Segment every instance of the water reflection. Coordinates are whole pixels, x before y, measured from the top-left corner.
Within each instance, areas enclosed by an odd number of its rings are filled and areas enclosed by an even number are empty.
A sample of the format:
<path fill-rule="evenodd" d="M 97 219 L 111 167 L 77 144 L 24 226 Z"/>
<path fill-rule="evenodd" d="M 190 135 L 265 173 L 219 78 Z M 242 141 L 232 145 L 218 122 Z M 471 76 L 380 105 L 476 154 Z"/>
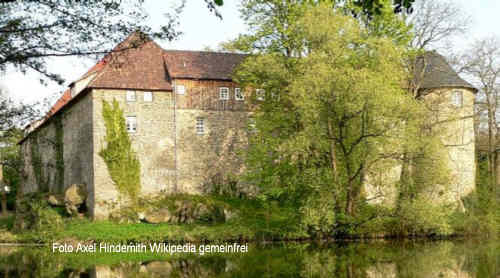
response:
<path fill-rule="evenodd" d="M 500 277 L 500 244 L 495 241 L 456 241 L 410 242 L 392 242 L 325 244 L 306 243 L 302 244 L 286 244 L 267 246 L 250 246 L 250 253 L 234 255 L 193 255 L 184 257 L 152 254 L 53 254 L 49 248 L 24 248 L 0 247 L 0 277 L 365 277 L 370 278 L 403 277 L 494 277 Z"/>

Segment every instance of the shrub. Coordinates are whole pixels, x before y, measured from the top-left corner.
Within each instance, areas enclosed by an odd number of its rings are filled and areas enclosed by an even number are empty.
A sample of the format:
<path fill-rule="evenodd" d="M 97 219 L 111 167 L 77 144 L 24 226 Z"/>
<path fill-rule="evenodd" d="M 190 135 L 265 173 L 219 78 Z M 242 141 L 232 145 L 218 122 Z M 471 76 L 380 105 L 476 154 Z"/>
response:
<path fill-rule="evenodd" d="M 332 233 L 335 225 L 336 219 L 335 210 L 334 203 L 335 205 L 334 199 L 332 195 L 325 192 L 322 194 L 313 194 L 309 196 L 303 206 L 299 210 L 301 214 L 302 218 L 302 226 L 310 235 L 315 236 L 323 236 Z"/>
<path fill-rule="evenodd" d="M 418 198 L 414 200 L 402 200 L 394 210 L 393 219 L 388 224 L 388 231 L 394 235 L 410 236 L 419 235 L 450 235 L 453 231 L 450 222 L 450 217 L 453 211 L 451 207 L 443 204 L 436 204 L 422 198 Z"/>
<path fill-rule="evenodd" d="M 16 212 L 15 227 L 20 230 L 25 229 L 34 229 L 40 232 L 47 232 L 60 230 L 63 226 L 63 221 L 61 211 L 50 207 L 46 200 L 39 194 L 30 194 L 18 201 L 18 207 Z"/>

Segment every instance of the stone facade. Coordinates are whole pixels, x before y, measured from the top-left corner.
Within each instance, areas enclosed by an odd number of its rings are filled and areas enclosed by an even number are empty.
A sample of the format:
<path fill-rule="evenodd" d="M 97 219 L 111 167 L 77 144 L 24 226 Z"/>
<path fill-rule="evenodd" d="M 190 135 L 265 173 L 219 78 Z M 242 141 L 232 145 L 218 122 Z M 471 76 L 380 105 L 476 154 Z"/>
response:
<path fill-rule="evenodd" d="M 440 130 L 440 137 L 448 155 L 447 161 L 451 176 L 451 182 L 450 187 L 446 190 L 445 199 L 449 201 L 454 201 L 460 203 L 461 198 L 465 197 L 475 189 L 475 179 L 476 171 L 475 148 L 474 119 L 474 93 L 471 89 L 461 88 L 443 88 L 434 90 L 423 98 L 432 108 L 435 114 L 436 129 Z M 461 103 L 455 104 L 453 98 L 455 93 L 460 95 Z"/>
<path fill-rule="evenodd" d="M 428 188 L 425 195 L 428 199 L 446 203 L 455 203 L 462 207 L 462 198 L 471 193 L 475 188 L 476 163 L 475 156 L 474 112 L 474 91 L 467 88 L 454 88 L 450 87 L 430 90 L 423 94 L 422 99 L 433 115 L 434 130 L 439 130 L 439 136 L 446 155 L 446 161 L 450 176 L 450 187 L 444 188 L 438 185 Z M 369 177 L 365 189 L 367 197 L 372 203 L 383 204 L 389 206 L 394 206 L 398 193 L 397 184 L 401 174 L 402 165 L 394 165 L 384 167 L 390 171 L 380 171 Z M 456 93 L 462 96 L 460 105 L 454 104 L 452 97 Z"/>
<path fill-rule="evenodd" d="M 27 193 L 39 191 L 46 191 L 56 193 L 60 193 L 72 184 L 79 183 L 86 184 L 89 195 L 93 194 L 94 185 L 92 152 L 94 148 L 92 138 L 93 123 L 92 116 L 92 99 L 90 95 L 85 95 L 63 113 L 56 116 L 50 121 L 44 123 L 30 136 L 25 139 L 21 145 L 24 160 L 22 193 Z M 93 207 L 92 198 L 88 198 L 86 206 Z M 58 129 L 62 138 L 58 139 Z"/>
<path fill-rule="evenodd" d="M 131 146 L 136 153 L 140 163 L 141 197 L 175 193 L 204 194 L 219 184 L 236 184 L 242 191 L 251 190 L 238 182 L 238 176 L 244 169 L 241 152 L 245 151 L 248 135 L 249 118 L 253 109 L 249 102 L 250 92 L 241 92 L 244 97 L 236 98 L 237 83 L 232 82 L 231 76 L 236 68 L 247 56 L 239 54 L 192 51 L 164 50 L 152 41 L 135 32 L 117 47 L 117 51 L 108 54 L 77 81 L 73 82 L 44 119 L 31 125 L 26 136 L 21 142 L 24 161 L 24 180 L 22 189 L 24 193 L 39 191 L 61 192 L 72 184 L 86 184 L 88 193 L 87 204 L 90 216 L 97 219 L 105 218 L 114 210 L 127 203 L 127 199 L 120 195 L 110 176 L 107 166 L 99 153 L 106 147 L 106 128 L 103 116 L 103 101 L 117 101 L 126 118 L 135 120 L 136 130 L 130 130 Z M 475 166 L 473 121 L 472 114 L 475 89 L 457 76 L 441 55 L 431 52 L 430 58 L 432 69 L 423 71 L 433 78 L 424 77 L 423 82 L 424 101 L 437 107 L 436 122 L 442 131 L 443 144 L 448 149 L 450 170 L 455 179 L 445 199 L 456 201 L 474 190 Z M 389 205 L 395 200 L 397 192 L 395 187 L 381 187 L 377 185 L 399 176 L 401 168 L 396 165 L 382 165 L 380 173 L 372 174 L 365 189 L 367 197 Z M 450 106 L 453 92 L 461 92 L 463 101 L 460 107 Z M 127 98 L 127 91 L 135 92 L 135 99 Z M 144 97 L 152 93 L 152 101 Z"/>
<path fill-rule="evenodd" d="M 106 218 L 111 211 L 127 203 L 119 194 L 99 153 L 105 146 L 106 129 L 102 114 L 102 102 L 117 100 L 126 117 L 136 117 L 137 131 L 129 134 L 132 142 L 132 147 L 137 154 L 141 165 L 141 196 L 150 196 L 174 193 L 201 194 L 207 192 L 213 184 L 232 182 L 243 170 L 243 161 L 238 152 L 244 150 L 248 133 L 248 100 L 235 100 L 235 83 L 223 81 L 183 80 L 174 80 L 175 86 L 184 85 L 184 94 L 168 91 L 152 91 L 152 101 L 144 101 L 145 90 L 135 90 L 135 101 L 127 101 L 126 95 L 129 90 L 119 89 L 94 89 L 82 92 L 77 101 L 61 113 L 63 127 L 64 185 L 56 184 L 57 168 L 54 164 L 57 159 L 56 149 L 53 145 L 56 139 L 56 119 L 47 122 L 22 144 L 25 160 L 26 179 L 23 188 L 24 192 L 43 190 L 58 192 L 74 183 L 86 183 L 89 194 L 87 205 L 91 216 L 98 219 Z M 459 202 L 461 198 L 473 191 L 475 182 L 475 159 L 473 121 L 472 117 L 474 94 L 471 90 L 447 88 L 432 91 L 425 95 L 424 101 L 436 107 L 436 119 L 443 143 L 449 154 L 449 166 L 453 177 L 452 186 L 446 193 L 445 200 Z M 392 186 L 380 187 L 366 185 L 367 196 L 387 205 L 392 205 L 398 190 Z M 43 169 L 43 177 L 49 187 L 41 189 L 36 177 L 31 146 L 38 139 Z M 379 176 L 370 177 L 376 185 L 376 179 L 386 182 L 392 177 L 395 184 L 401 168 L 397 166 Z M 450 97 L 453 92 L 461 92 L 464 101 L 461 107 L 452 106 Z M 229 100 L 221 100 L 219 96 L 221 86 L 229 88 Z M 204 134 L 198 134 L 196 128 L 197 119 L 204 119 Z"/>
<path fill-rule="evenodd" d="M 126 204 L 127 200 L 121 198 L 110 176 L 106 165 L 99 153 L 105 146 L 106 129 L 102 114 L 102 102 L 116 100 L 123 111 L 125 117 L 134 116 L 137 121 L 137 131 L 129 134 L 133 150 L 137 153 L 141 166 L 141 196 L 175 193 L 185 193 L 198 194 L 210 191 L 210 184 L 227 182 L 232 178 L 242 172 L 242 161 L 238 153 L 245 145 L 247 134 L 247 112 L 244 105 L 245 100 L 234 100 L 234 84 L 230 82 L 179 80 L 175 83 L 185 85 L 185 91 L 183 95 L 167 91 L 152 91 L 152 102 L 144 101 L 144 90 L 135 90 L 135 101 L 127 101 L 126 96 L 128 90 L 108 89 L 95 89 L 81 93 L 79 100 L 57 116 L 63 118 L 64 136 L 63 148 L 64 158 L 64 186 L 59 190 L 54 182 L 57 172 L 54 164 L 56 160 L 55 148 L 50 145 L 55 139 L 55 118 L 41 126 L 35 133 L 22 143 L 22 149 L 24 154 L 26 179 L 23 185 L 24 192 L 43 191 L 58 192 L 74 183 L 86 183 L 89 194 L 87 205 L 92 218 L 106 218 L 112 210 Z M 42 157 L 44 178 L 49 186 L 46 190 L 39 187 L 32 163 L 31 144 L 37 139 Z M 219 100 L 219 87 L 230 87 L 230 100 Z M 193 101 L 200 87 L 208 94 L 206 103 Z M 204 134 L 196 133 L 196 122 L 200 117 L 204 122 Z"/>
<path fill-rule="evenodd" d="M 227 82 L 177 80 L 176 84 L 186 86 L 184 95 L 166 91 L 153 91 L 153 102 L 144 101 L 144 90 L 135 90 L 136 101 L 126 101 L 126 90 L 97 89 L 92 91 L 94 125 L 93 130 L 94 154 L 93 152 L 94 170 L 94 217 L 105 218 L 113 208 L 117 208 L 123 203 L 109 175 L 106 165 L 98 152 L 105 147 L 104 137 L 106 132 L 102 115 L 102 102 L 116 100 L 123 110 L 125 117 L 137 117 L 137 132 L 129 133 L 132 143 L 132 148 L 137 152 L 141 167 L 141 192 L 143 196 L 173 193 L 183 193 L 200 194 L 210 190 L 209 185 L 219 182 L 227 182 L 228 178 L 241 172 L 242 162 L 237 153 L 244 146 L 246 135 L 247 113 L 243 108 L 243 101 L 234 102 L 234 84 Z M 230 87 L 231 100 L 218 100 L 219 87 Z M 195 92 L 202 87 L 207 94 L 205 107 L 202 101 L 194 104 L 192 99 L 198 97 Z M 196 134 L 196 124 L 198 117 L 204 120 L 204 134 Z"/>

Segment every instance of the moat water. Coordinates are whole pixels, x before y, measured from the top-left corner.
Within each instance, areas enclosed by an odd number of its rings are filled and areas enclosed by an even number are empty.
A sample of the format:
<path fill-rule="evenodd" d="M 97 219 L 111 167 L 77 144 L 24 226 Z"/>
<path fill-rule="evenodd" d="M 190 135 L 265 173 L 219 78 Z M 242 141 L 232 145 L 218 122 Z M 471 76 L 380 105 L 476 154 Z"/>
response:
<path fill-rule="evenodd" d="M 402 277 L 420 277 L 424 278 L 435 277 L 477 277 L 500 278 L 500 242 L 496 240 L 408 241 L 329 243 L 286 243 L 267 245 L 249 245 L 248 253 L 199 255 L 175 255 L 151 253 L 124 253 L 102 254 L 98 252 L 70 254 L 53 253 L 50 246 L 34 247 L 4 246 L 0 247 L 0 277 L 222 277 L 365 277 L 369 278 Z"/>

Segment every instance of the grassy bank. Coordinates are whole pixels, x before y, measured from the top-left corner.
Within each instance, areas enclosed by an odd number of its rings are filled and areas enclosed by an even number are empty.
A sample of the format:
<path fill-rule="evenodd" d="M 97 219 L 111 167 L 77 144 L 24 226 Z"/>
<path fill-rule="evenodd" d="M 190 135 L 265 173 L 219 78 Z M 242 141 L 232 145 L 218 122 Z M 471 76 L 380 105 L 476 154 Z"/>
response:
<path fill-rule="evenodd" d="M 199 222 L 188 224 L 172 224 L 168 223 L 156 224 L 143 223 L 123 224 L 111 221 L 93 221 L 86 219 L 70 218 L 66 217 L 58 227 L 46 225 L 38 229 L 31 229 L 12 234 L 5 233 L 0 239 L 3 242 L 34 243 L 50 243 L 54 241 L 83 241 L 120 243 L 131 242 L 156 242 L 160 241 L 179 242 L 187 241 L 194 242 L 258 241 L 265 241 L 281 239 L 298 239 L 307 236 L 299 230 L 299 218 L 295 208 L 273 205 L 266 205 L 256 200 L 219 198 L 213 197 L 210 202 L 219 202 L 237 212 L 238 216 L 228 221 L 220 223 L 205 223 Z M 12 231 L 13 219 L 11 217 L 0 220 L 0 229 Z"/>
<path fill-rule="evenodd" d="M 309 231 L 303 223 L 303 216 L 296 207 L 280 205 L 276 202 L 265 202 L 254 199 L 244 199 L 215 196 L 200 196 L 179 195 L 167 197 L 148 203 L 156 209 L 174 206 L 177 201 L 185 201 L 210 205 L 235 212 L 237 216 L 224 221 L 199 221 L 179 224 L 167 223 L 159 224 L 141 223 L 121 223 L 114 221 L 92 221 L 88 219 L 64 216 L 64 210 L 38 205 L 39 212 L 33 214 L 39 215 L 30 228 L 18 231 L 14 230 L 14 216 L 0 218 L 0 243 L 36 243 L 49 244 L 53 242 L 103 242 L 114 243 L 155 242 L 252 242 L 307 239 L 312 237 L 361 238 L 388 237 L 436 237 L 441 238 L 457 236 L 471 236 L 491 237 L 496 236 L 498 229 L 496 214 L 483 216 L 478 213 L 461 213 L 455 212 L 450 215 L 438 213 L 431 208 L 423 209 L 413 207 L 395 212 L 387 208 L 383 209 L 367 206 L 353 222 L 339 222 L 331 228 L 332 232 L 320 234 Z M 125 214 L 130 214 L 130 210 L 125 210 Z"/>

